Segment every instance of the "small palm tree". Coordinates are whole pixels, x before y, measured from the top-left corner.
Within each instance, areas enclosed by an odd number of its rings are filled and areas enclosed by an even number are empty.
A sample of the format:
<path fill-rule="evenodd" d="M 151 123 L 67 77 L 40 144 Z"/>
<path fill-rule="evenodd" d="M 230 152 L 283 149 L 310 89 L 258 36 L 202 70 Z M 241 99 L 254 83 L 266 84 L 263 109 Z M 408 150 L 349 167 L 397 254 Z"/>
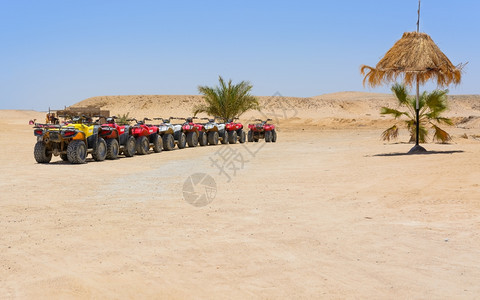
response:
<path fill-rule="evenodd" d="M 250 94 L 250 92 L 253 87 L 248 81 L 243 81 L 238 84 L 232 84 L 232 80 L 229 80 L 227 84 L 220 75 L 219 80 L 220 85 L 216 87 L 200 86 L 198 87 L 198 91 L 202 94 L 207 104 L 198 105 L 194 107 L 194 116 L 202 112 L 212 116 L 215 116 L 226 120 L 238 117 L 245 112 L 252 109 L 259 109 L 258 99 Z"/>
<path fill-rule="evenodd" d="M 116 123 L 120 125 L 125 125 L 129 124 L 129 114 L 127 111 L 127 114 L 124 114 L 118 118 L 117 117 Z"/>
<path fill-rule="evenodd" d="M 433 131 L 433 140 L 445 143 L 451 140 L 451 136 L 436 125 L 442 124 L 453 125 L 451 120 L 440 115 L 447 109 L 447 96 L 448 90 L 435 90 L 430 93 L 424 92 L 420 95 L 419 102 L 419 106 L 420 110 L 419 115 L 419 142 L 425 142 L 429 132 L 426 126 L 430 126 Z M 395 120 L 404 116 L 408 119 L 404 121 L 410 134 L 410 142 L 415 142 L 416 126 L 416 114 L 415 109 L 416 105 L 416 101 L 415 97 L 408 96 L 407 86 L 397 83 L 392 86 L 392 91 L 399 102 L 399 106 L 407 107 L 407 111 L 402 111 L 386 107 L 381 107 L 381 114 L 394 116 Z M 396 123 L 382 133 L 382 139 L 389 141 L 398 137 L 398 127 Z"/>

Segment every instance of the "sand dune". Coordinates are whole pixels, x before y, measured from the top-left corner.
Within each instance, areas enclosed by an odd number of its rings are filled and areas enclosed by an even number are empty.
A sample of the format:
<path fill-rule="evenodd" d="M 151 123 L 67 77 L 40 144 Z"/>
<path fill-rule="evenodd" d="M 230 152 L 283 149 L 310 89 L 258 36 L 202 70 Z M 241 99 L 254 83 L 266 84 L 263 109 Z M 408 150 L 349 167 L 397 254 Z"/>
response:
<path fill-rule="evenodd" d="M 289 97 L 259 97 L 262 110 L 258 112 L 248 112 L 240 118 L 244 121 L 254 118 L 261 118 L 270 117 L 281 125 L 288 126 L 292 124 L 296 126 L 300 125 L 319 126 L 324 128 L 383 127 L 392 122 L 390 118 L 379 115 L 381 106 L 397 107 L 396 101 L 392 95 L 386 94 L 355 92 L 341 92 L 339 93 L 327 94 L 309 98 Z M 89 98 L 73 105 L 73 107 L 97 107 L 108 110 L 114 115 L 120 115 L 128 113 L 133 117 L 140 118 L 146 117 L 191 116 L 193 107 L 204 100 L 198 95 L 134 95 L 132 96 L 102 96 Z M 449 110 L 445 115 L 454 118 L 456 122 L 461 122 L 464 118 L 480 116 L 480 95 L 463 95 L 459 96 L 449 96 Z M 476 122 L 469 125 L 475 127 Z"/>

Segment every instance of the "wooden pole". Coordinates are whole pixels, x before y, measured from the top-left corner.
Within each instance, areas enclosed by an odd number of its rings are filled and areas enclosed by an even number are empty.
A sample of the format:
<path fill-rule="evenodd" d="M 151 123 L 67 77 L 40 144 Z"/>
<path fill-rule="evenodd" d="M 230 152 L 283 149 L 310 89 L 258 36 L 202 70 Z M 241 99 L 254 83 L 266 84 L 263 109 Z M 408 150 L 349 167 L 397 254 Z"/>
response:
<path fill-rule="evenodd" d="M 420 16 L 420 8 L 421 0 L 419 0 L 418 8 L 417 15 L 418 13 L 417 26 L 417 32 L 419 32 L 419 28 Z"/>

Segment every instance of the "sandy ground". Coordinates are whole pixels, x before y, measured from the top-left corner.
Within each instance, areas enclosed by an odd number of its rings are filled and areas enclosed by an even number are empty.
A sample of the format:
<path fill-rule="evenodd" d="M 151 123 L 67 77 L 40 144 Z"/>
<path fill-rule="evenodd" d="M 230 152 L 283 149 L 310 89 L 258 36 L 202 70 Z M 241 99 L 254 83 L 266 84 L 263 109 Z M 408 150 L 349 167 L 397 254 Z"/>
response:
<path fill-rule="evenodd" d="M 426 144 L 431 153 L 426 155 L 402 155 L 412 147 L 405 143 L 384 143 L 379 139 L 383 124 L 381 119 L 371 127 L 348 119 L 338 120 L 328 127 L 328 119 L 317 118 L 307 109 L 282 123 L 277 144 L 253 143 L 202 147 L 101 162 L 90 161 L 83 165 L 70 165 L 55 157 L 49 165 L 36 164 L 33 156 L 34 136 L 28 119 L 42 118 L 43 113 L 23 111 L 0 111 L 0 142 L 3 150 L 0 159 L 0 298 L 192 298 L 374 298 L 460 298 L 471 299 L 480 297 L 480 235 L 480 141 L 472 136 L 480 133 L 477 126 L 452 127 L 447 130 L 455 137 L 450 145 Z M 194 173 L 206 173 L 214 179 L 217 189 L 211 203 L 202 207 L 193 206 L 184 199 L 184 182 Z M 404 133 L 399 140 L 408 140 Z M 468 139 L 460 138 L 466 132 Z"/>

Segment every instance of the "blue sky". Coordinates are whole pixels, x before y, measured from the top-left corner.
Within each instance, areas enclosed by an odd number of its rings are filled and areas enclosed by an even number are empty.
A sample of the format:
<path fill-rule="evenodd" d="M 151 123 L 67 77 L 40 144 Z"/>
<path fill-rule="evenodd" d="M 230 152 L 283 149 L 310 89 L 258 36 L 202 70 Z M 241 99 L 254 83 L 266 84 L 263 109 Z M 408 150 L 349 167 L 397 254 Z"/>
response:
<path fill-rule="evenodd" d="M 236 81 L 247 80 L 254 84 L 254 95 L 268 96 L 279 93 L 285 96 L 307 97 L 342 91 L 390 92 L 387 86 L 374 89 L 363 87 L 359 69 L 361 64 L 374 65 L 405 31 L 416 31 L 418 0 L 310 1 L 213 1 L 185 1 L 59 0 L 0 0 L 0 109 L 28 109 L 43 110 L 60 108 L 93 96 L 147 94 L 198 94 L 197 85 L 216 85 L 219 76 Z M 479 94 L 480 70 L 479 14 L 480 6 L 479 1 L 422 0 L 420 30 L 429 34 L 454 64 L 468 61 L 461 84 L 450 88 L 450 94 Z M 436 87 L 426 85 L 427 90 Z"/>

